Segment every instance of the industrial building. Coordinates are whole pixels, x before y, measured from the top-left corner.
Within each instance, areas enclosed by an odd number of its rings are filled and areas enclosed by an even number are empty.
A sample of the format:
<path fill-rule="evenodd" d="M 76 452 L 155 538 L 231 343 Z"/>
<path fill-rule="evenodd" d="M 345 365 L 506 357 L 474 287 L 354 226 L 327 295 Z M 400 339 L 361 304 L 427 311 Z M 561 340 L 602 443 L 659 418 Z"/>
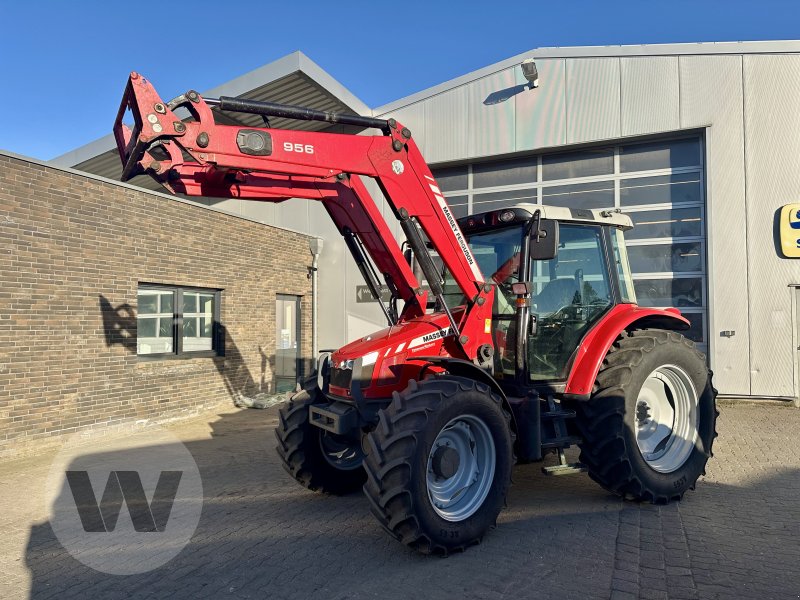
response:
<path fill-rule="evenodd" d="M 379 107 L 369 107 L 299 51 L 201 94 L 212 97 L 227 95 L 371 116 L 393 117 L 409 128 L 458 216 L 524 201 L 581 208 L 619 208 L 630 215 L 637 226 L 626 235 L 640 305 L 677 306 L 693 324 L 688 334 L 707 354 L 721 395 L 798 399 L 798 288 L 800 284 L 800 262 L 783 257 L 777 237 L 779 207 L 800 200 L 800 41 L 750 42 L 535 49 Z M 310 235 L 319 251 L 318 277 L 319 311 L 314 348 L 332 348 L 382 327 L 385 322 L 378 306 L 364 301 L 361 277 L 322 206 L 302 199 L 273 204 L 242 200 L 203 199 L 189 202 L 255 222 Z M 57 158 L 52 164 L 116 180 L 122 170 L 110 135 Z M 269 315 L 289 315 L 298 321 L 309 317 L 291 312 L 310 309 L 298 297 L 264 298 L 263 303 L 296 302 L 288 312 L 270 307 Z M 342 131 L 342 126 L 272 119 L 271 127 Z M 260 127 L 260 117 L 227 113 L 218 117 L 226 123 Z M 519 68 L 524 59 L 534 59 L 539 75 L 539 87 L 532 87 Z M 288 326 L 277 323 L 272 343 L 277 350 L 296 343 L 282 337 Z M 140 176 L 131 183 L 153 191 L 157 184 Z"/>

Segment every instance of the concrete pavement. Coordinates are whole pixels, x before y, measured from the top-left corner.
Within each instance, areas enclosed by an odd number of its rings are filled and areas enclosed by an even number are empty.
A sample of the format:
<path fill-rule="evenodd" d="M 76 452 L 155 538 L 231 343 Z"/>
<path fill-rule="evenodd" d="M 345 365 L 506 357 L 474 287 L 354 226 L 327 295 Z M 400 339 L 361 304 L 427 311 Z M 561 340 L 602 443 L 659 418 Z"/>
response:
<path fill-rule="evenodd" d="M 89 569 L 71 557 L 54 536 L 44 504 L 44 480 L 52 457 L 42 456 L 0 465 L 0 598 L 362 598 L 401 599 L 410 598 L 799 598 L 800 586 L 800 410 L 782 404 L 721 403 L 715 454 L 706 475 L 681 503 L 660 507 L 625 502 L 604 492 L 585 475 L 544 477 L 538 464 L 516 466 L 507 508 L 482 544 L 446 559 L 417 555 L 388 537 L 374 521 L 362 496 L 327 497 L 300 489 L 280 467 L 273 446 L 277 410 L 230 410 L 168 427 L 194 455 L 202 475 L 205 499 L 201 521 L 189 545 L 167 565 L 143 575 L 109 576 Z M 104 441 L 99 438 L 86 452 L 102 452 Z"/>

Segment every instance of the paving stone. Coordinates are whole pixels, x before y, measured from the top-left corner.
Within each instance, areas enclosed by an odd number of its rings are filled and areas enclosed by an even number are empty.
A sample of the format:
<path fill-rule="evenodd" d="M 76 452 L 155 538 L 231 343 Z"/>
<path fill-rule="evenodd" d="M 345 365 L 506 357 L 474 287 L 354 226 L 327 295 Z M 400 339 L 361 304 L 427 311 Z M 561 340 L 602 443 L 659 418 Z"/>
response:
<path fill-rule="evenodd" d="M 446 559 L 419 556 L 388 537 L 375 522 L 361 494 L 332 498 L 301 489 L 282 469 L 272 448 L 276 409 L 244 410 L 176 424 L 171 428 L 192 453 L 202 473 L 205 499 L 201 521 L 190 543 L 167 566 L 141 575 L 115 578 L 92 570 L 73 559 L 56 540 L 43 507 L 43 485 L 50 457 L 0 464 L 0 593 L 1 598 L 167 598 L 174 600 L 205 598 L 304 600 L 311 598 L 403 600 L 412 597 L 434 600 L 450 598 L 619 598 L 796 598 L 800 593 L 800 538 L 797 527 L 800 517 L 800 410 L 775 405 L 723 404 L 715 453 L 706 475 L 681 503 L 661 507 L 622 501 L 604 491 L 584 475 L 554 478 L 542 476 L 539 464 L 516 466 L 507 508 L 482 544 Z M 102 440 L 91 451 L 103 452 Z"/>

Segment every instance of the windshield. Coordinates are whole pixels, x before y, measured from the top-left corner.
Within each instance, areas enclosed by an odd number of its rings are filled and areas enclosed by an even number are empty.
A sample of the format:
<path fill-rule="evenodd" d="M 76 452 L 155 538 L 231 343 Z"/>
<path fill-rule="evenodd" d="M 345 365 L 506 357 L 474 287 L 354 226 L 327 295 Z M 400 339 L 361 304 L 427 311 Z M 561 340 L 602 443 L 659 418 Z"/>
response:
<path fill-rule="evenodd" d="M 510 227 L 473 234 L 469 237 L 469 246 L 487 283 L 491 284 L 500 290 L 495 295 L 494 314 L 514 314 L 514 297 L 510 288 L 511 284 L 520 280 L 520 260 L 522 240 L 522 225 L 515 225 Z M 445 299 L 449 306 L 457 306 L 465 303 L 465 298 L 446 267 L 443 271 Z"/>

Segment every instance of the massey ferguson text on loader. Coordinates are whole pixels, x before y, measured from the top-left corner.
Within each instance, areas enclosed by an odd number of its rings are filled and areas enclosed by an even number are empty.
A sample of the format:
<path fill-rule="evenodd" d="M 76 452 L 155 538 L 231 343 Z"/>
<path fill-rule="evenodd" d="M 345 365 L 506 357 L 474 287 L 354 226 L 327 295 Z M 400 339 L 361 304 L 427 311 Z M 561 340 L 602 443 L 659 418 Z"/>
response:
<path fill-rule="evenodd" d="M 411 131 L 396 121 L 229 97 L 205 98 L 193 90 L 165 103 L 143 76 L 132 72 L 113 130 L 123 165 L 123 181 L 145 172 L 174 194 L 280 202 L 294 197 L 320 201 L 337 227 L 387 321 L 387 328 L 317 357 L 317 371 L 280 411 L 277 452 L 289 475 L 311 490 L 340 495 L 362 488 L 378 521 L 393 537 L 424 553 L 449 553 L 480 541 L 503 508 L 514 462 L 540 461 L 553 452 L 559 463 L 544 469 L 551 474 L 585 471 L 604 488 L 632 500 L 664 503 L 681 498 L 703 473 L 715 436 L 715 393 L 704 357 L 682 333 L 690 324 L 677 310 L 638 307 L 622 234 L 633 223 L 619 212 L 522 204 L 456 219 L 415 143 Z M 380 131 L 377 136 L 270 128 L 267 117 L 320 121 Z M 374 179 L 403 230 L 412 260 L 408 259 L 364 184 L 364 178 Z M 214 112 L 261 114 L 266 128 L 216 124 Z M 580 463 L 567 464 L 563 451 L 573 444 L 581 447 Z M 133 129 L 122 123 L 130 110 Z M 180 119 L 178 109 L 188 111 L 192 118 Z"/>

